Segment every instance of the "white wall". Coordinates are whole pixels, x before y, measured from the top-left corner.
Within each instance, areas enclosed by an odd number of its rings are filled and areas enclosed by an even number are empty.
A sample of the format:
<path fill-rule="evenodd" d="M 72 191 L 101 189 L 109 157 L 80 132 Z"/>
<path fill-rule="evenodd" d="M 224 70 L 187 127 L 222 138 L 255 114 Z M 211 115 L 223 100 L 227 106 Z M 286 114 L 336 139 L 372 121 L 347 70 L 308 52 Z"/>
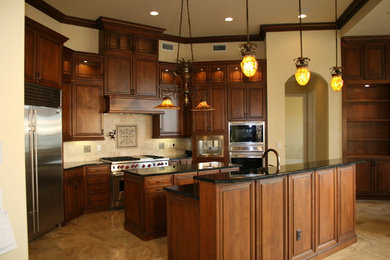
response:
<path fill-rule="evenodd" d="M 0 42 L 0 76 L 1 80 L 0 87 L 0 143 L 2 143 L 2 152 L 0 166 L 0 188 L 3 194 L 3 209 L 7 210 L 9 215 L 12 228 L 16 239 L 17 249 L 14 250 L 4 255 L 0 256 L 0 260 L 19 260 L 28 259 L 27 227 L 26 208 L 26 196 L 24 158 L 24 0 L 0 0 L 0 7 L 1 12 L 0 19 L 0 31 L 3 36 Z"/>
<path fill-rule="evenodd" d="M 299 39 L 299 32 L 273 32 L 267 33 L 266 40 L 267 74 L 267 95 L 268 117 L 268 144 L 269 148 L 276 148 L 281 156 L 281 164 L 285 164 L 285 83 L 296 71 L 293 59 L 300 56 Z M 328 69 L 335 65 L 335 46 L 334 31 L 303 31 L 303 39 L 304 57 L 310 57 L 309 69 L 320 75 L 328 82 L 332 79 Z M 342 157 L 342 115 L 341 92 L 335 92 L 328 87 L 329 106 L 329 158 L 337 158 Z M 280 148 L 277 148 L 277 143 L 281 144 Z"/>

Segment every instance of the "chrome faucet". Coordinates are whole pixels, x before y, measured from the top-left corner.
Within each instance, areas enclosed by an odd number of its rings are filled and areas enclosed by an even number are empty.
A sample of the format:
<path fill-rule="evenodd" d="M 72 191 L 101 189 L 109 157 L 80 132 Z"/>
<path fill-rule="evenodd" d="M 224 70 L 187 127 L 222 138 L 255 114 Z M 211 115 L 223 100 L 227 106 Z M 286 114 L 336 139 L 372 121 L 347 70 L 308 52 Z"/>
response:
<path fill-rule="evenodd" d="M 273 152 L 275 154 L 277 161 L 277 172 L 276 172 L 277 174 L 280 170 L 280 157 L 278 153 L 275 149 L 269 148 L 271 149 L 268 149 L 263 153 L 262 158 L 263 166 L 264 168 L 268 168 L 268 166 L 274 166 L 272 165 L 268 165 L 268 163 L 266 167 L 265 163 L 265 159 L 268 153 L 269 152 Z"/>

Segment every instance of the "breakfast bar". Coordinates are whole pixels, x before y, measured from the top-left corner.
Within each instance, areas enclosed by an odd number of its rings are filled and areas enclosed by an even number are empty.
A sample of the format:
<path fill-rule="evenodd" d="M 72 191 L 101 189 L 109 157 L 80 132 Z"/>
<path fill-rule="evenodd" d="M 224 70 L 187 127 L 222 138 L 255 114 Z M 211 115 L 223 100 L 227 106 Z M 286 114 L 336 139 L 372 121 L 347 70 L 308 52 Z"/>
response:
<path fill-rule="evenodd" d="M 168 254 L 170 259 L 295 259 L 322 258 L 356 242 L 355 223 L 355 167 L 356 163 L 340 159 L 308 163 L 282 166 L 278 169 L 274 167 L 259 169 L 249 173 L 234 172 L 195 176 L 198 183 L 164 188 L 168 194 L 167 210 L 168 218 Z"/>

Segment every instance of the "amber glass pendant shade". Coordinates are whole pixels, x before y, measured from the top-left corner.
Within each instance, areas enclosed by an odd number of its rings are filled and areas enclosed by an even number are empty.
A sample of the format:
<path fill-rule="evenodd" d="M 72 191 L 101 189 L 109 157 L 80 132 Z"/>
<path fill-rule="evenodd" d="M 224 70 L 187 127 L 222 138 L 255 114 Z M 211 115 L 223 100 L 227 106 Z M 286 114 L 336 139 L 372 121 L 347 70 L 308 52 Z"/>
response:
<path fill-rule="evenodd" d="M 343 80 L 341 76 L 342 75 L 334 75 L 331 80 L 330 82 L 331 88 L 335 91 L 340 91 L 342 89 L 343 85 Z"/>
<path fill-rule="evenodd" d="M 304 67 L 298 67 L 296 72 L 295 75 L 296 80 L 299 85 L 304 86 L 307 84 L 310 79 L 310 73 L 307 67 L 303 66 Z"/>
<path fill-rule="evenodd" d="M 181 108 L 174 105 L 169 97 L 164 97 L 162 103 L 159 105 L 154 107 L 154 109 L 179 109 Z"/>
<path fill-rule="evenodd" d="M 213 108 L 209 105 L 208 105 L 206 100 L 201 100 L 197 106 L 194 108 L 190 110 L 193 111 L 211 111 L 216 109 Z"/>
<path fill-rule="evenodd" d="M 244 56 L 242 61 L 241 62 L 241 69 L 245 76 L 250 77 L 254 76 L 258 68 L 258 63 L 254 55 L 247 55 L 245 56 Z"/>

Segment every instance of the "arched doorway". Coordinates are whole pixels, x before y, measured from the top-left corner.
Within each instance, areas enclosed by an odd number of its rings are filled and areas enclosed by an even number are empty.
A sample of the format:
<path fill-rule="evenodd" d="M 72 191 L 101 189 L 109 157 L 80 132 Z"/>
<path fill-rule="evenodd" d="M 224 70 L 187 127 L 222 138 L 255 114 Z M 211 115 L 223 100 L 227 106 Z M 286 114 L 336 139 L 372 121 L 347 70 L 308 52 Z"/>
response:
<path fill-rule="evenodd" d="M 306 86 L 301 86 L 296 82 L 294 74 L 285 82 L 285 102 L 286 150 L 286 164 L 300 163 L 312 161 L 327 160 L 328 156 L 329 144 L 328 140 L 329 136 L 328 109 L 328 85 L 324 78 L 315 72 L 311 72 L 311 78 L 309 82 Z"/>

